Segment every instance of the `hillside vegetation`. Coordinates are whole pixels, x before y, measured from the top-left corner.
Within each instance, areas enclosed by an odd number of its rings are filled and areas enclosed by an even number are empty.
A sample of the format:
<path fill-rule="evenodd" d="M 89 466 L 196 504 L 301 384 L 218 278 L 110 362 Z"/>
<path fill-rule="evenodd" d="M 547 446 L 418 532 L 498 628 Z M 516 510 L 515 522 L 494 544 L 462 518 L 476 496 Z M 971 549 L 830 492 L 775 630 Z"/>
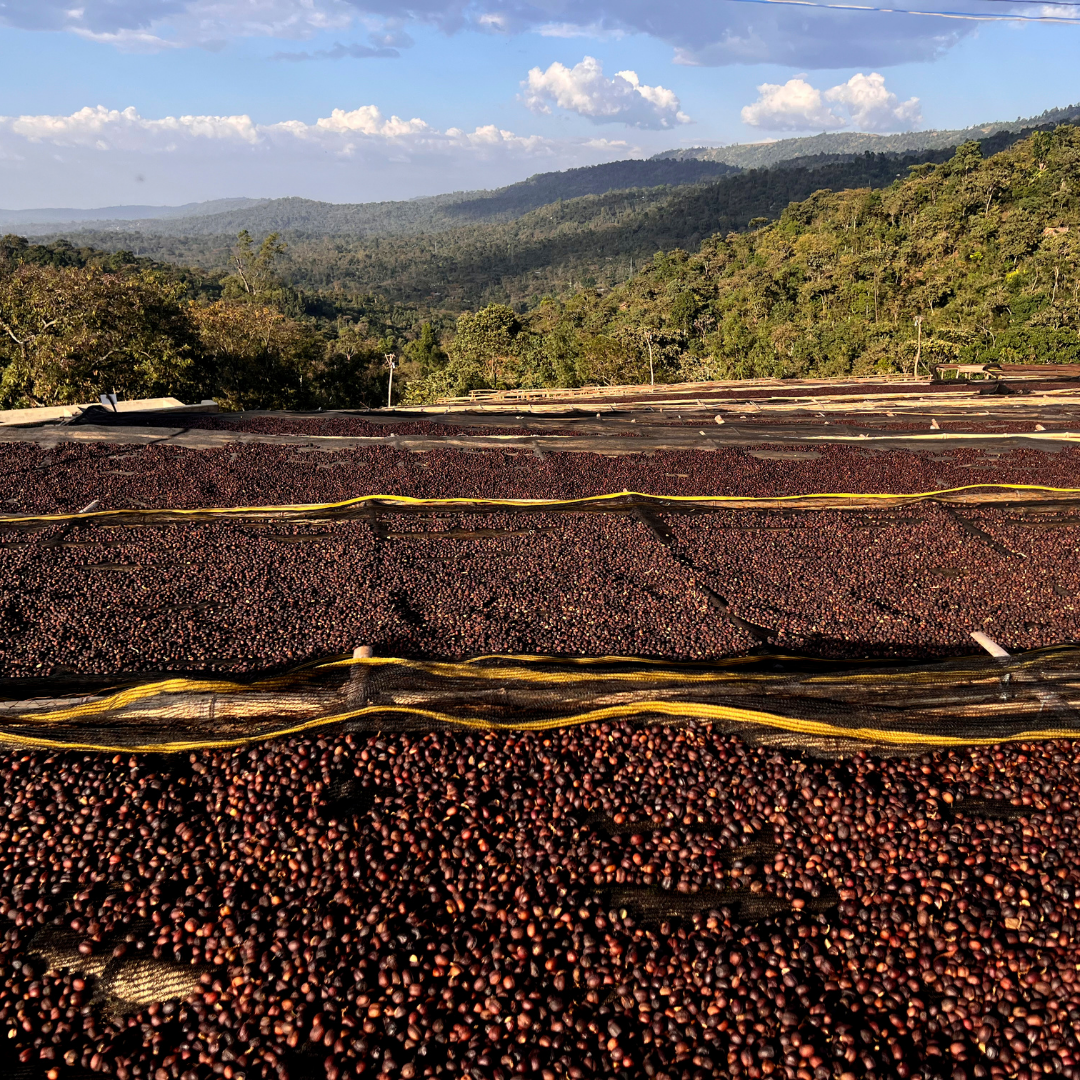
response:
<path fill-rule="evenodd" d="M 712 147 L 698 147 L 667 151 L 655 156 L 653 160 L 710 161 L 745 169 L 770 167 L 789 160 L 831 156 L 850 157 L 868 152 L 902 154 L 955 147 L 969 141 L 981 141 L 994 134 L 1017 134 L 1039 128 L 1048 129 L 1080 120 L 1080 104 L 1045 111 L 1035 118 L 1019 118 L 1015 121 L 986 123 L 965 129 L 914 131 L 884 135 L 862 132 L 832 132 L 773 141 Z"/>
<path fill-rule="evenodd" d="M 545 296 L 568 295 L 581 286 L 613 288 L 657 253 L 679 247 L 694 250 L 709 235 L 746 229 L 754 219 L 775 219 L 791 201 L 804 199 L 820 188 L 882 187 L 907 174 L 910 164 L 947 160 L 951 149 L 904 157 L 865 154 L 850 161 L 832 161 L 740 173 L 693 185 L 622 190 L 554 202 L 506 221 L 473 223 L 422 234 L 393 233 L 360 238 L 342 233 L 336 225 L 321 233 L 313 227 L 281 228 L 280 235 L 289 243 L 280 265 L 281 274 L 294 288 L 344 295 L 379 294 L 392 301 L 456 312 L 499 301 L 524 311 Z M 137 238 L 138 251 L 160 260 L 215 269 L 226 266 L 236 231 L 217 237 L 142 235 Z M 104 249 L 136 239 L 117 232 L 79 232 L 78 240 Z"/>
<path fill-rule="evenodd" d="M 79 243 L 105 249 L 129 245 L 158 260 L 217 271 L 227 269 L 236 232 L 278 233 L 289 245 L 278 266 L 284 280 L 297 289 L 343 297 L 378 295 L 390 302 L 455 314 L 498 301 L 523 312 L 547 296 L 567 296 L 580 287 L 614 288 L 657 253 L 679 248 L 695 251 L 705 238 L 775 219 L 790 202 L 803 200 L 817 190 L 888 186 L 915 164 L 940 163 L 952 156 L 956 146 L 910 154 L 822 155 L 785 162 L 771 168 L 732 173 L 727 166 L 696 162 L 622 162 L 536 177 L 496 192 L 405 202 L 348 206 L 294 199 L 277 200 L 198 220 L 207 233 L 182 233 L 193 221 L 168 223 L 172 233 L 151 222 L 135 236 L 116 229 L 75 233 Z M 701 180 L 701 174 L 678 172 L 676 180 L 697 176 L 698 182 L 620 189 L 535 204 L 559 191 L 598 189 L 632 180 L 655 181 L 670 167 L 727 170 L 727 174 Z M 1015 143 L 1025 133 L 1003 132 L 981 139 L 984 154 L 991 155 Z M 420 226 L 438 219 L 443 225 L 427 231 Z"/>
<path fill-rule="evenodd" d="M 897 158 L 881 155 L 807 168 L 747 172 L 709 184 L 586 197 L 555 204 L 501 225 L 478 225 L 442 234 L 439 252 L 399 236 L 357 248 L 331 237 L 284 245 L 273 233 L 257 243 L 245 232 L 220 251 L 215 269 L 185 267 L 181 252 L 109 252 L 64 241 L 35 245 L 13 235 L 0 240 L 0 407 L 85 401 L 113 388 L 128 397 L 168 394 L 246 407 L 351 407 L 381 403 L 386 390 L 385 353 L 394 353 L 400 365 L 394 388 L 416 402 L 476 388 L 632 382 L 648 379 L 650 364 L 658 381 L 726 377 L 831 375 L 911 370 L 921 318 L 924 360 L 1080 361 L 1080 129 L 1064 126 L 983 156 L 1003 135 L 910 167 L 896 180 Z M 513 301 L 468 310 L 470 298 L 508 295 Z M 553 276 L 569 265 L 574 283 Z"/>
<path fill-rule="evenodd" d="M 282 247 L 272 235 L 257 246 L 244 234 L 231 249 L 233 273 L 212 273 L 160 263 L 125 252 L 106 252 L 62 242 L 37 246 L 16 235 L 0 238 L 0 409 L 94 401 L 101 392 L 115 390 L 124 398 L 173 395 L 190 401 L 212 396 L 231 408 L 355 407 L 385 401 L 387 374 L 383 366 L 384 353 L 396 352 L 406 371 L 427 370 L 442 357 L 435 329 L 414 309 L 387 306 L 372 296 L 341 301 L 285 287 L 275 271 Z"/>
<path fill-rule="evenodd" d="M 821 191 L 786 208 L 777 222 L 743 233 L 712 236 L 691 254 L 679 249 L 660 255 L 630 281 L 599 296 L 597 289 L 582 289 L 567 298 L 547 300 L 525 317 L 500 304 L 460 318 L 447 365 L 409 387 L 413 401 L 481 387 L 630 382 L 647 379 L 650 350 L 657 377 L 664 380 L 857 374 L 911 369 L 916 347 L 916 316 L 923 319 L 923 359 L 1077 362 L 1080 351 L 1080 129 L 1064 125 L 1051 133 L 1041 132 L 987 159 L 973 141 L 940 165 L 923 164 L 885 190 Z"/>
<path fill-rule="evenodd" d="M 48 224 L 83 222 L 85 228 L 123 232 L 125 243 L 133 243 L 143 231 L 156 236 L 235 236 L 242 228 L 254 233 L 279 232 L 362 237 L 377 235 L 414 235 L 476 222 L 509 220 L 549 203 L 630 188 L 690 185 L 740 171 L 724 163 L 701 160 L 639 160 L 633 159 L 535 175 L 523 181 L 497 189 L 450 193 L 405 200 L 362 203 L 332 203 L 296 197 L 269 199 L 223 199 L 177 207 L 122 207 L 85 210 L 0 211 L 0 223 L 23 226 L 38 223 L 37 234 L 48 234 Z"/>

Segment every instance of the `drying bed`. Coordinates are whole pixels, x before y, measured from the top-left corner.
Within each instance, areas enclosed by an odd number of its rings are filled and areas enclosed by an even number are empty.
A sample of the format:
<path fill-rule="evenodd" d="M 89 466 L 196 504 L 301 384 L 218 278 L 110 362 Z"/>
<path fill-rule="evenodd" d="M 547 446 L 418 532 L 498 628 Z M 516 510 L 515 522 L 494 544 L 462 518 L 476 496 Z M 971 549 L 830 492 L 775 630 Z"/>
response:
<path fill-rule="evenodd" d="M 724 511 L 637 513 L 380 513 L 371 520 L 313 525 L 223 523 L 113 528 L 100 525 L 9 534 L 0 544 L 0 660 L 8 677 L 202 668 L 245 671 L 284 666 L 372 645 L 381 656 L 460 657 L 488 653 L 649 656 L 693 660 L 735 655 L 762 644 L 833 657 L 952 655 L 971 651 L 971 631 L 984 630 L 1012 651 L 1073 640 L 1080 594 L 1080 520 L 1070 511 L 1040 513 L 920 504 L 891 510 L 768 512 Z"/>
<path fill-rule="evenodd" d="M 944 751 L 882 763 L 864 754 L 826 763 L 750 746 L 706 727 L 637 729 L 622 723 L 532 734 L 450 733 L 293 738 L 242 749 L 175 756 L 13 753 L 0 758 L 0 910 L 5 916 L 0 1014 L 12 1035 L 0 1045 L 8 1076 L 107 1074 L 129 1078 L 292 1077 L 641 1077 L 775 1076 L 788 1078 L 1077 1076 L 1080 1021 L 1076 905 L 1080 779 L 1071 743 Z"/>
<path fill-rule="evenodd" d="M 1080 449 L 1069 446 L 1004 451 L 954 448 L 917 452 L 906 450 L 873 451 L 837 446 L 758 447 L 668 451 L 611 457 L 590 453 L 553 453 L 530 447 L 516 451 L 444 449 L 415 453 L 385 447 L 329 452 L 311 447 L 252 444 L 194 451 L 167 445 L 144 447 L 62 442 L 48 451 L 33 444 L 0 443 L 0 474 L 4 481 L 3 512 L 14 515 L 75 512 L 96 498 L 104 510 L 126 507 L 189 508 L 335 502 L 370 493 L 432 498 L 494 498 L 569 499 L 629 490 L 657 495 L 770 497 L 819 492 L 903 493 L 935 490 L 985 482 L 1075 487 L 1080 470 Z"/>
<path fill-rule="evenodd" d="M 534 732 L 329 731 L 170 755 L 15 749 L 0 754 L 0 1016 L 12 1037 L 0 1040 L 5 1075 L 166 1080 L 445 1077 L 782 1077 L 792 1080 L 1080 1076 L 1080 942 L 1076 941 L 1080 777 L 1073 741 L 1055 740 L 878 757 L 849 747 L 830 757 L 754 744 L 706 723 L 659 726 L 638 718 Z M 483 653 L 618 654 L 699 661 L 771 648 L 845 658 L 961 655 L 979 628 L 1013 651 L 1075 639 L 1080 516 L 1066 497 L 1056 503 L 775 511 L 628 506 L 614 513 L 375 509 L 366 519 L 316 524 L 225 522 L 109 528 L 107 521 L 8 527 L 0 534 L 0 646 L 8 699 L 27 678 L 272 670 L 370 643 L 378 656 L 453 657 Z M 620 457 L 442 450 L 416 455 L 385 448 L 325 454 L 267 445 L 200 451 L 61 443 L 53 449 L 0 445 L 8 514 L 72 513 L 97 498 L 105 509 L 329 502 L 376 491 L 417 497 L 570 498 L 630 490 L 670 495 L 796 496 L 812 492 L 913 492 L 983 482 L 1075 486 L 1077 450 L 876 454 L 834 447 L 759 456 L 736 449 Z"/>

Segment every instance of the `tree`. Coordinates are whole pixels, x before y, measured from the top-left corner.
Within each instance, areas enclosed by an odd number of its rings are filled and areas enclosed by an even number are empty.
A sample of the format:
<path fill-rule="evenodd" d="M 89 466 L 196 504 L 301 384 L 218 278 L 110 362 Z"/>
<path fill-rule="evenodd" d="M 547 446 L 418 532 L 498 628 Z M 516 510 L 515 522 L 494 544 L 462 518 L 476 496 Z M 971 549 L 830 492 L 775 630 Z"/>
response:
<path fill-rule="evenodd" d="M 256 250 L 254 240 L 246 229 L 238 234 L 231 258 L 242 292 L 254 298 L 270 290 L 277 282 L 275 274 L 276 258 L 287 250 L 287 245 L 279 242 L 279 235 L 275 232 L 266 236 Z"/>
<path fill-rule="evenodd" d="M 319 367 L 319 339 L 311 328 L 270 307 L 235 303 L 223 300 L 208 305 L 190 305 L 190 315 L 196 330 L 201 350 L 212 366 L 220 400 L 230 408 L 294 408 L 311 404 L 315 390 L 313 382 Z"/>
<path fill-rule="evenodd" d="M 454 380 L 471 389 L 486 385 L 491 388 L 497 388 L 499 376 L 513 367 L 515 340 L 522 327 L 513 308 L 498 304 L 487 306 L 475 314 L 465 313 L 458 319 L 456 335 L 450 347 L 450 366 L 454 371 Z"/>
<path fill-rule="evenodd" d="M 194 339 L 182 300 L 183 288 L 146 271 L 129 276 L 103 274 L 91 268 L 63 268 L 26 264 L 0 275 L 0 359 L 4 363 L 0 394 L 6 405 L 68 404 L 96 399 L 100 392 L 115 390 L 127 398 L 187 393 L 199 380 Z"/>
<path fill-rule="evenodd" d="M 339 320 L 336 326 L 336 334 L 326 341 L 323 361 L 314 377 L 315 389 L 319 400 L 329 407 L 336 408 L 368 407 L 380 404 L 385 399 L 387 378 L 382 366 L 384 352 L 379 341 L 366 332 L 367 327 L 347 320 Z"/>
<path fill-rule="evenodd" d="M 582 374 L 587 382 L 607 386 L 622 385 L 642 382 L 645 374 L 642 370 L 641 356 L 627 346 L 625 342 L 603 335 L 595 335 L 584 344 L 581 366 Z"/>
<path fill-rule="evenodd" d="M 449 357 L 442 348 L 437 335 L 430 322 L 424 322 L 421 326 L 418 338 L 406 347 L 407 358 L 416 364 L 418 376 L 423 377 L 445 366 Z"/>

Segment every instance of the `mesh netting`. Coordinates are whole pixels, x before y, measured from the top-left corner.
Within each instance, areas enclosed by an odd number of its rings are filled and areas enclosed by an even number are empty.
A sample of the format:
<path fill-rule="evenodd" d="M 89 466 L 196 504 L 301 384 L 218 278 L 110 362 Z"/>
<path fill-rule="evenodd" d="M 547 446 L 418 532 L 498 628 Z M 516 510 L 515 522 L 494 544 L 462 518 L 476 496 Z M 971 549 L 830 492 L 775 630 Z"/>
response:
<path fill-rule="evenodd" d="M 556 511 L 625 510 L 641 506 L 667 506 L 739 509 L 814 509 L 898 506 L 920 501 L 971 504 L 1074 503 L 1080 495 L 1080 489 L 1009 483 L 979 483 L 912 493 L 811 493 L 769 496 L 707 495 L 656 495 L 628 490 L 568 499 L 462 498 L 418 498 L 400 495 L 369 494 L 331 503 L 231 507 L 115 509 L 36 515 L 0 514 L 0 526 L 13 529 L 35 530 L 57 525 L 109 524 L 114 525 L 153 525 L 207 521 L 286 521 L 306 523 L 368 518 L 378 509 L 425 512 L 456 510 L 469 511 L 514 510 L 552 512 Z"/>
<path fill-rule="evenodd" d="M 91 980 L 95 998 L 119 1014 L 153 1003 L 187 998 L 200 990 L 200 979 L 207 969 L 205 965 L 186 965 L 139 955 L 114 955 L 112 939 L 88 953 L 80 950 L 80 944 L 85 950 L 87 942 L 81 936 L 70 931 L 50 928 L 37 934 L 30 951 L 41 957 L 51 969 L 76 972 Z"/>
<path fill-rule="evenodd" d="M 921 749 L 1076 737 L 1080 732 L 1080 648 L 1063 645 L 1006 658 L 974 657 L 924 663 L 832 662 L 794 656 L 755 655 L 709 663 L 676 663 L 617 657 L 572 660 L 537 656 L 487 656 L 456 664 L 389 658 L 334 660 L 268 678 L 174 678 L 132 682 L 80 698 L 7 701 L 0 712 L 0 742 L 15 746 L 84 750 L 176 752 L 228 746 L 322 729 L 349 731 L 429 731 L 449 728 L 531 731 L 617 721 L 646 724 L 708 723 L 758 744 L 840 754 L 863 749 L 909 753 Z"/>

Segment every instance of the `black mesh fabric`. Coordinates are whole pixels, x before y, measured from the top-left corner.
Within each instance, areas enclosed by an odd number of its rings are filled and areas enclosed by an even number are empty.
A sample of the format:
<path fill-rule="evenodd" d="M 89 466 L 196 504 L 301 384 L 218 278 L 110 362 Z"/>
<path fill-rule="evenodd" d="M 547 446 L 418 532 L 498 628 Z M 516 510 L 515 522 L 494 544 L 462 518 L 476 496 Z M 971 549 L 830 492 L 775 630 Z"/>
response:
<path fill-rule="evenodd" d="M 863 749 L 907 754 L 931 748 L 1075 737 L 1080 733 L 1080 648 L 1062 645 L 1001 659 L 980 656 L 923 663 L 839 662 L 784 655 L 755 655 L 709 663 L 677 663 L 613 657 L 570 659 L 489 655 L 464 662 L 445 663 L 389 658 L 333 660 L 272 677 L 117 679 L 113 688 L 72 696 L 70 680 L 51 695 L 42 679 L 34 682 L 36 698 L 19 699 L 15 682 L 6 683 L 8 701 L 0 703 L 0 739 L 8 745 L 112 751 L 176 752 L 239 744 L 320 729 L 363 731 L 425 731 L 452 728 L 523 731 L 615 722 L 642 724 L 711 724 L 758 744 L 838 755 Z"/>

